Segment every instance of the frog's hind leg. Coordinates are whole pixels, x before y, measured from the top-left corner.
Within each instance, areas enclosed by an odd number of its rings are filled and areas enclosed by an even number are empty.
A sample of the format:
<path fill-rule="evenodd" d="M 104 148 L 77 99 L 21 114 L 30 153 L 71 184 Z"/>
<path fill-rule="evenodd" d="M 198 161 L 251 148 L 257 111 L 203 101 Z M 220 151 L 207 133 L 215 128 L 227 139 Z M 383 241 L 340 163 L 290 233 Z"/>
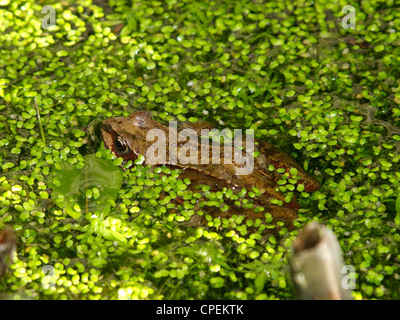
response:
<path fill-rule="evenodd" d="M 291 167 L 297 169 L 297 176 L 300 178 L 297 180 L 297 184 L 303 184 L 305 192 L 312 192 L 316 191 L 320 189 L 320 184 L 318 180 L 309 174 L 291 157 L 289 155 L 278 148 L 268 143 L 259 140 L 256 148 L 258 148 L 261 154 L 265 156 L 265 158 L 261 157 L 258 161 L 262 162 L 266 160 L 265 166 L 266 165 L 272 164 L 276 169 L 283 168 L 285 169 L 285 173 L 290 171 Z"/>

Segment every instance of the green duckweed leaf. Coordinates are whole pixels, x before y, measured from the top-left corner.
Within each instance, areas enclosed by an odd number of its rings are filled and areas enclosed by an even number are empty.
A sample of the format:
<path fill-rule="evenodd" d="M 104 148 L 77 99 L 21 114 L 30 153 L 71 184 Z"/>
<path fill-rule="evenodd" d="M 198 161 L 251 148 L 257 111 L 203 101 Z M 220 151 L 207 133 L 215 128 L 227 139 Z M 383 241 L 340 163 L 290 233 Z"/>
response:
<path fill-rule="evenodd" d="M 396 213 L 399 214 L 400 214 L 400 196 L 398 196 L 396 200 L 395 205 Z"/>

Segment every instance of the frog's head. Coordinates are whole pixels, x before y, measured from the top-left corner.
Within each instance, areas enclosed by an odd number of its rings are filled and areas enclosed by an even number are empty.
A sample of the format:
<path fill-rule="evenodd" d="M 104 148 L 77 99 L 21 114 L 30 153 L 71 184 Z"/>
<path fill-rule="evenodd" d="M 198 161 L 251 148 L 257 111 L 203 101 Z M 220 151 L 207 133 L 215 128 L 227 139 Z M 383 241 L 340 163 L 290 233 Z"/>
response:
<path fill-rule="evenodd" d="M 108 118 L 103 123 L 101 129 L 102 138 L 106 148 L 110 149 L 115 156 L 124 158 L 124 164 L 130 160 L 135 161 L 143 150 L 145 144 L 147 131 L 149 130 L 153 120 L 151 114 L 145 111 L 138 111 L 131 114 L 128 118 L 120 117 Z"/>

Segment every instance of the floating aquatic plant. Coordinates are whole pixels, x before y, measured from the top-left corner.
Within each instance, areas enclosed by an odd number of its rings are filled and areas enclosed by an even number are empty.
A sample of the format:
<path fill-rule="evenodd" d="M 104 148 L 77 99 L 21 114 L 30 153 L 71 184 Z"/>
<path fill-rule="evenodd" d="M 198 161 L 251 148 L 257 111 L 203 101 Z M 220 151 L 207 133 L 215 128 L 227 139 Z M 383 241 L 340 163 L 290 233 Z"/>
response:
<path fill-rule="evenodd" d="M 60 163 L 60 169 L 54 171 L 50 180 L 49 187 L 52 188 L 51 199 L 68 214 L 75 219 L 79 219 L 82 213 L 92 212 L 93 213 L 98 212 L 101 216 L 105 216 L 110 212 L 111 204 L 115 201 L 122 184 L 122 176 L 121 169 L 113 165 L 112 162 L 98 158 L 94 155 L 89 155 L 84 157 L 84 166 L 80 168 L 67 162 Z"/>

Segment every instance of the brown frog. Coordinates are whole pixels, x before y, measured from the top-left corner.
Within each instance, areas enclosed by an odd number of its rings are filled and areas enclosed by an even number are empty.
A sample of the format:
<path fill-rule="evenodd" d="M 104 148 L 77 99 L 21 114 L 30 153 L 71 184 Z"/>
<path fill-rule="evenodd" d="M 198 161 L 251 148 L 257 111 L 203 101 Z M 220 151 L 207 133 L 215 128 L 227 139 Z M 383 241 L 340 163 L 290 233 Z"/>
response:
<path fill-rule="evenodd" d="M 214 145 L 206 140 L 201 140 L 205 129 L 211 130 L 215 129 L 209 123 L 201 121 L 194 123 L 180 123 L 179 127 L 167 126 L 154 120 L 149 112 L 143 111 L 133 112 L 129 117 L 119 117 L 109 118 L 104 121 L 101 130 L 105 147 L 111 149 L 112 153 L 124 159 L 124 163 L 137 159 L 139 155 L 144 155 L 144 164 L 163 165 L 183 170 L 180 179 L 188 178 L 193 186 L 203 184 L 211 186 L 213 191 L 226 187 L 238 191 L 245 187 L 249 192 L 254 187 L 258 188 L 262 195 L 254 200 L 264 207 L 272 216 L 274 221 L 283 221 L 289 228 L 297 215 L 299 206 L 296 200 L 292 198 L 291 202 L 285 202 L 285 196 L 279 191 L 277 182 L 282 179 L 282 175 L 289 172 L 291 168 L 297 169 L 297 184 L 303 184 L 305 192 L 313 192 L 320 188 L 319 182 L 308 174 L 288 155 L 272 145 L 264 142 L 258 141 L 251 150 L 260 154 L 256 157 L 252 157 L 254 153 L 244 149 L 245 141 L 244 136 L 237 141 L 242 143 L 242 147 L 233 143 L 229 147 Z M 242 214 L 251 219 L 263 218 L 266 212 L 258 213 L 251 210 L 241 210 Z M 233 213 L 228 210 L 227 212 L 213 212 L 213 216 L 227 217 Z M 282 201 L 282 206 L 270 203 L 271 198 Z M 243 175 L 250 162 L 252 170 Z M 214 154 L 219 154 L 219 163 L 213 158 Z M 268 167 L 272 164 L 276 170 L 270 171 Z M 284 173 L 277 173 L 278 168 L 283 168 Z"/>

